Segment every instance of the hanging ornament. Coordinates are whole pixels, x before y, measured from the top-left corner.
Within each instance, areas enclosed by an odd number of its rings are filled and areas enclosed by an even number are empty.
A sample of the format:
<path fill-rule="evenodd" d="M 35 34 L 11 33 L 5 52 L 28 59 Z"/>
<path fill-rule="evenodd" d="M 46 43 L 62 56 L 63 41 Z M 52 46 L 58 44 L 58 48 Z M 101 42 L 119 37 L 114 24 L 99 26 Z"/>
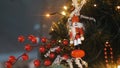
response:
<path fill-rule="evenodd" d="M 18 41 L 22 43 L 23 42 L 25 41 L 25 37 L 21 35 L 18 37 Z"/>
<path fill-rule="evenodd" d="M 5 67 L 8 68 L 12 68 L 12 63 L 9 61 L 8 60 L 5 64 Z"/>
<path fill-rule="evenodd" d="M 46 66 L 50 66 L 51 65 L 51 61 L 48 59 L 44 61 L 44 65 Z"/>
<path fill-rule="evenodd" d="M 44 46 L 40 46 L 39 51 L 40 53 L 44 53 L 45 51 L 45 47 Z"/>
<path fill-rule="evenodd" d="M 22 60 L 26 61 L 27 59 L 28 61 L 29 57 L 25 52 L 22 56 Z"/>
<path fill-rule="evenodd" d="M 74 50 L 71 52 L 71 56 L 75 58 L 81 58 L 85 56 L 85 54 L 84 50 Z"/>
<path fill-rule="evenodd" d="M 24 48 L 26 51 L 31 51 L 32 50 L 32 46 L 30 44 L 26 44 Z"/>
<path fill-rule="evenodd" d="M 55 54 L 54 53 L 50 53 L 49 56 L 52 60 L 53 59 L 55 58 Z"/>
<path fill-rule="evenodd" d="M 39 67 L 40 65 L 40 60 L 36 59 L 35 61 L 34 59 L 34 65 L 35 67 Z"/>
<path fill-rule="evenodd" d="M 109 42 L 107 40 L 105 43 L 104 52 L 104 56 L 106 65 L 109 64 L 107 65 L 114 63 L 112 62 L 113 60 L 113 53 L 112 48 Z"/>
<path fill-rule="evenodd" d="M 11 61 L 9 62 L 14 63 L 16 61 L 16 57 L 14 56 L 10 56 L 8 61 Z"/>
<path fill-rule="evenodd" d="M 63 43 L 64 45 L 68 45 L 68 43 L 69 45 L 68 40 L 64 39 L 66 40 L 63 40 Z"/>
<path fill-rule="evenodd" d="M 46 43 L 47 41 L 46 37 L 42 37 L 41 40 L 42 43 Z"/>

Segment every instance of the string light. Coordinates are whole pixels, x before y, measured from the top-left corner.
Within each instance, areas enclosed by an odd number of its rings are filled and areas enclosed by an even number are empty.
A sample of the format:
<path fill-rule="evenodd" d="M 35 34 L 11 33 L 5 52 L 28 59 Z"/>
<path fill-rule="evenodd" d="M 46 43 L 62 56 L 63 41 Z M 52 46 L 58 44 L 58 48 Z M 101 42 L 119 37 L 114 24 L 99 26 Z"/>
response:
<path fill-rule="evenodd" d="M 50 14 L 47 14 L 44 16 L 49 17 L 50 17 Z"/>
<path fill-rule="evenodd" d="M 120 8 L 120 6 L 117 6 L 118 11 Z"/>
<path fill-rule="evenodd" d="M 61 43 L 61 40 L 57 41 L 60 43 Z"/>
<path fill-rule="evenodd" d="M 63 6 L 63 9 L 67 10 L 68 9 L 67 6 Z"/>
<path fill-rule="evenodd" d="M 107 67 L 109 66 L 109 63 L 113 63 L 113 54 L 112 47 L 111 47 L 109 42 L 107 40 L 105 43 L 104 52 L 104 56 L 106 64 L 106 68 Z"/>
<path fill-rule="evenodd" d="M 67 12 L 63 11 L 60 13 L 65 16 L 67 14 L 65 13 Z"/>
<path fill-rule="evenodd" d="M 55 31 L 54 30 L 51 26 L 51 31 Z"/>
<path fill-rule="evenodd" d="M 92 5 L 95 7 L 97 7 L 97 4 Z"/>

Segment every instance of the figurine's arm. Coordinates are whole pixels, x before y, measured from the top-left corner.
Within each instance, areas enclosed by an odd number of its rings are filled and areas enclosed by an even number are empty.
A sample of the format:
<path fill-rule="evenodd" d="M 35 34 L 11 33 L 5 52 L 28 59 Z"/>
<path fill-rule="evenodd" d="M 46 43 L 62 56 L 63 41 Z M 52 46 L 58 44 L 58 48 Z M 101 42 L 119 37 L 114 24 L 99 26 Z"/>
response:
<path fill-rule="evenodd" d="M 92 20 L 95 22 L 96 22 L 95 18 L 82 15 L 80 17 L 85 19 Z"/>

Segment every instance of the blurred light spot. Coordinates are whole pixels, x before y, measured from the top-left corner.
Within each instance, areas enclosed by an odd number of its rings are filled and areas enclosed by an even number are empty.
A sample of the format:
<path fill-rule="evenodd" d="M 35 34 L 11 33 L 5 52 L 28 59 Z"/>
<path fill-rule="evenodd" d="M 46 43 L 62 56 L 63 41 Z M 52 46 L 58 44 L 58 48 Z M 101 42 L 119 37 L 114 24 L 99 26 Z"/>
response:
<path fill-rule="evenodd" d="M 34 30 L 39 30 L 40 28 L 40 24 L 35 24 L 34 26 Z"/>

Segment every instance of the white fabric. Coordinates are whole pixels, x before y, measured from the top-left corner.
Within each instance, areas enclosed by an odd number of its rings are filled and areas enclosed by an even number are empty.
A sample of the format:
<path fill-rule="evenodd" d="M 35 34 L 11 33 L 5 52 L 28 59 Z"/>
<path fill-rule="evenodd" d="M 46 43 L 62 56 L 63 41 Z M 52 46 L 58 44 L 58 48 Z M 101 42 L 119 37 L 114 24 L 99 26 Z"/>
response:
<path fill-rule="evenodd" d="M 79 39 L 78 37 L 78 44 L 82 44 L 80 37 Z"/>

